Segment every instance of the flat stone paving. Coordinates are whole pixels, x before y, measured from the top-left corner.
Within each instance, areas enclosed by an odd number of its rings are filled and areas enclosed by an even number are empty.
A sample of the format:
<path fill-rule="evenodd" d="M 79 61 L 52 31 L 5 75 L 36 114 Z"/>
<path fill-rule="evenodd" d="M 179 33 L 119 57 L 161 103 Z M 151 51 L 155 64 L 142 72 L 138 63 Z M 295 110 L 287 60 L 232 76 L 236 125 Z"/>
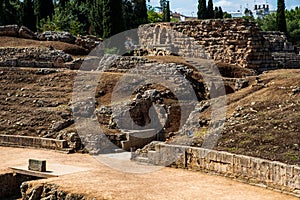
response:
<path fill-rule="evenodd" d="M 55 151 L 4 147 L 0 147 L 0 171 L 6 171 L 9 167 L 16 166 L 27 166 L 29 158 L 40 159 L 45 159 L 49 165 L 60 167 L 63 173 L 58 177 L 38 180 L 37 182 L 45 182 L 57 184 L 65 191 L 84 194 L 90 197 L 96 197 L 96 199 L 115 199 L 119 200 L 136 199 L 179 199 L 195 199 L 208 200 L 213 199 L 244 200 L 272 200 L 276 199 L 287 200 L 299 200 L 299 198 L 271 190 L 242 183 L 223 177 L 211 175 L 200 172 L 194 172 L 180 169 L 166 168 L 161 168 L 149 173 L 127 173 L 113 169 L 97 161 L 103 158 L 96 158 L 86 154 L 63 154 Z M 110 159 L 115 156 L 107 155 L 105 157 Z M 126 159 L 118 159 L 127 162 Z"/>

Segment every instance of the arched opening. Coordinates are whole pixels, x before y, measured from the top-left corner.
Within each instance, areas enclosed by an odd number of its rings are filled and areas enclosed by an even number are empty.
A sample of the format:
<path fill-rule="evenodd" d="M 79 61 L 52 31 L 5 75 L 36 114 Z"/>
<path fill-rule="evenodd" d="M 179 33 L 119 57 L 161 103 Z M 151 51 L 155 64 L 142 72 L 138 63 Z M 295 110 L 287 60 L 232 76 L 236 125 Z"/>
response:
<path fill-rule="evenodd" d="M 162 28 L 160 34 L 160 44 L 166 44 L 167 40 L 167 33 L 166 28 Z"/>
<path fill-rule="evenodd" d="M 160 26 L 156 26 L 154 29 L 154 38 L 153 36 L 154 40 L 153 43 L 154 45 L 159 44 L 160 38 L 159 34 Z"/>

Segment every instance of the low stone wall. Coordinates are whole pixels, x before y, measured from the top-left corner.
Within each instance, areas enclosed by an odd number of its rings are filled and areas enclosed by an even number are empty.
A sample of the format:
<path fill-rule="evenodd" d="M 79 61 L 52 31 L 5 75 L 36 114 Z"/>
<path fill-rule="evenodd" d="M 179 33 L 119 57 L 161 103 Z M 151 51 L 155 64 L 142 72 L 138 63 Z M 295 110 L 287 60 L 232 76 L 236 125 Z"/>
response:
<path fill-rule="evenodd" d="M 2 135 L 1 133 L 0 138 L 0 145 L 3 146 L 12 146 L 29 147 L 42 148 L 59 150 L 63 150 L 69 147 L 66 140 L 61 140 L 46 138 L 36 137 L 24 136 L 6 135 Z"/>
<path fill-rule="evenodd" d="M 28 67 L 51 68 L 62 68 L 66 67 L 65 63 L 72 61 L 74 59 L 68 54 L 67 54 L 60 50 L 51 49 L 43 48 L 14 48 L 11 47 L 7 48 L 0 48 L 0 67 Z"/>
<path fill-rule="evenodd" d="M 275 52 L 296 53 L 295 52 L 296 47 L 290 42 L 288 42 L 287 38 L 285 34 L 286 33 L 275 31 L 262 31 L 261 33 L 265 39 L 269 41 L 270 45 L 270 51 Z"/>
<path fill-rule="evenodd" d="M 121 142 L 122 146 L 122 150 L 123 149 L 127 151 L 131 149 L 131 148 L 135 148 L 135 149 L 144 147 L 147 144 L 153 141 L 157 138 L 156 130 L 154 129 L 149 129 L 147 130 L 132 130 L 125 132 L 126 134 L 126 139 L 128 140 Z"/>
<path fill-rule="evenodd" d="M 103 41 L 102 39 L 95 36 L 90 35 L 86 36 L 80 36 L 80 35 L 76 37 L 69 33 L 70 32 L 54 31 L 46 31 L 42 33 L 35 33 L 26 27 L 24 26 L 19 27 L 18 25 L 7 25 L 3 26 L 0 26 L 0 36 L 5 36 L 18 37 L 27 39 L 31 39 L 43 41 L 58 41 L 73 44 L 75 44 L 84 48 L 90 51 L 93 49 Z"/>
<path fill-rule="evenodd" d="M 241 179 L 249 183 L 262 184 L 268 187 L 288 192 L 300 197 L 300 167 L 295 165 L 288 165 L 283 163 L 252 157 L 234 154 L 226 152 L 217 151 L 194 147 L 174 145 L 170 145 L 163 143 L 157 143 L 154 147 L 145 154 L 145 151 L 139 155 L 136 155 L 136 160 L 139 160 L 139 156 L 147 157 L 149 163 L 160 165 L 168 165 L 177 168 L 182 168 L 199 171 L 208 171 L 215 172 L 222 175 Z M 141 159 L 142 161 L 146 159 Z"/>

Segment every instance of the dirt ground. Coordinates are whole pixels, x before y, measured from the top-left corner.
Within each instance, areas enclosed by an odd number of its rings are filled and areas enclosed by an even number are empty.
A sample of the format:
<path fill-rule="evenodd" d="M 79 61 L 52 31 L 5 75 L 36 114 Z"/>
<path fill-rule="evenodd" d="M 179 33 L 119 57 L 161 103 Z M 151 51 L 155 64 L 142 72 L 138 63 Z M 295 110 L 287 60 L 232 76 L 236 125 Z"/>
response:
<path fill-rule="evenodd" d="M 274 70 L 260 76 L 260 83 L 252 85 L 235 93 L 227 95 L 227 120 L 221 136 L 215 149 L 240 154 L 263 158 L 271 160 L 275 160 L 286 163 L 299 165 L 300 161 L 300 128 L 300 91 L 293 93 L 293 90 L 300 86 L 300 70 Z M 0 134 L 10 134 L 27 135 L 43 137 L 56 137 L 58 134 L 51 135 L 51 128 L 54 122 L 72 118 L 72 111 L 70 107 L 74 78 L 77 72 L 68 70 L 44 75 L 37 74 L 38 69 L 14 69 L 2 68 L 0 71 L 0 97 L 3 99 L 0 106 Z M 98 107 L 109 104 L 114 87 L 121 75 L 116 73 L 106 73 L 99 82 L 99 86 L 96 91 L 104 91 L 105 95 L 96 98 L 99 103 Z M 72 125 L 61 132 L 77 132 Z M 98 118 L 101 124 L 107 125 L 109 118 Z M 206 113 L 200 114 L 204 119 L 207 114 L 209 120 L 210 113 L 208 109 Z M 201 146 L 201 140 L 199 143 L 196 138 L 194 142 L 194 146 Z M 181 116 L 173 115 L 174 120 Z"/>
<path fill-rule="evenodd" d="M 27 164 L 29 158 L 42 159 L 46 159 L 48 164 L 55 164 L 70 165 L 82 168 L 88 170 L 66 175 L 60 177 L 40 180 L 38 182 L 54 183 L 66 192 L 70 192 L 83 194 L 89 197 L 96 197 L 96 199 L 173 199 L 196 199 L 237 200 L 245 199 L 250 200 L 258 200 L 256 199 L 269 200 L 279 199 L 286 200 L 296 200 L 298 198 L 267 189 L 242 183 L 226 178 L 207 174 L 200 172 L 194 172 L 180 169 L 164 168 L 150 173 L 138 174 L 126 173 L 114 170 L 104 165 L 88 154 L 64 154 L 53 151 L 30 149 L 4 147 L 0 147 L 0 172 L 6 171 L 8 167 L 19 166 L 23 166 Z"/>

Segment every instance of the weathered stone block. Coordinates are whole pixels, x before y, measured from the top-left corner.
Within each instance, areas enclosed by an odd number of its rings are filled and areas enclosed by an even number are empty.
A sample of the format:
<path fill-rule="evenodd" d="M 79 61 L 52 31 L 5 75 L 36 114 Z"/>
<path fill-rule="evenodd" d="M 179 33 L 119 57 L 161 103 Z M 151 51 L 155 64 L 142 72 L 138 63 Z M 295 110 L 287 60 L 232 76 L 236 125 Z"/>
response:
<path fill-rule="evenodd" d="M 46 160 L 41 160 L 29 159 L 28 171 L 29 170 L 30 170 L 42 172 L 46 172 Z"/>
<path fill-rule="evenodd" d="M 21 28 L 19 30 L 19 36 L 22 38 L 32 39 L 36 38 L 36 34 L 26 27 L 25 26 L 21 26 Z"/>

